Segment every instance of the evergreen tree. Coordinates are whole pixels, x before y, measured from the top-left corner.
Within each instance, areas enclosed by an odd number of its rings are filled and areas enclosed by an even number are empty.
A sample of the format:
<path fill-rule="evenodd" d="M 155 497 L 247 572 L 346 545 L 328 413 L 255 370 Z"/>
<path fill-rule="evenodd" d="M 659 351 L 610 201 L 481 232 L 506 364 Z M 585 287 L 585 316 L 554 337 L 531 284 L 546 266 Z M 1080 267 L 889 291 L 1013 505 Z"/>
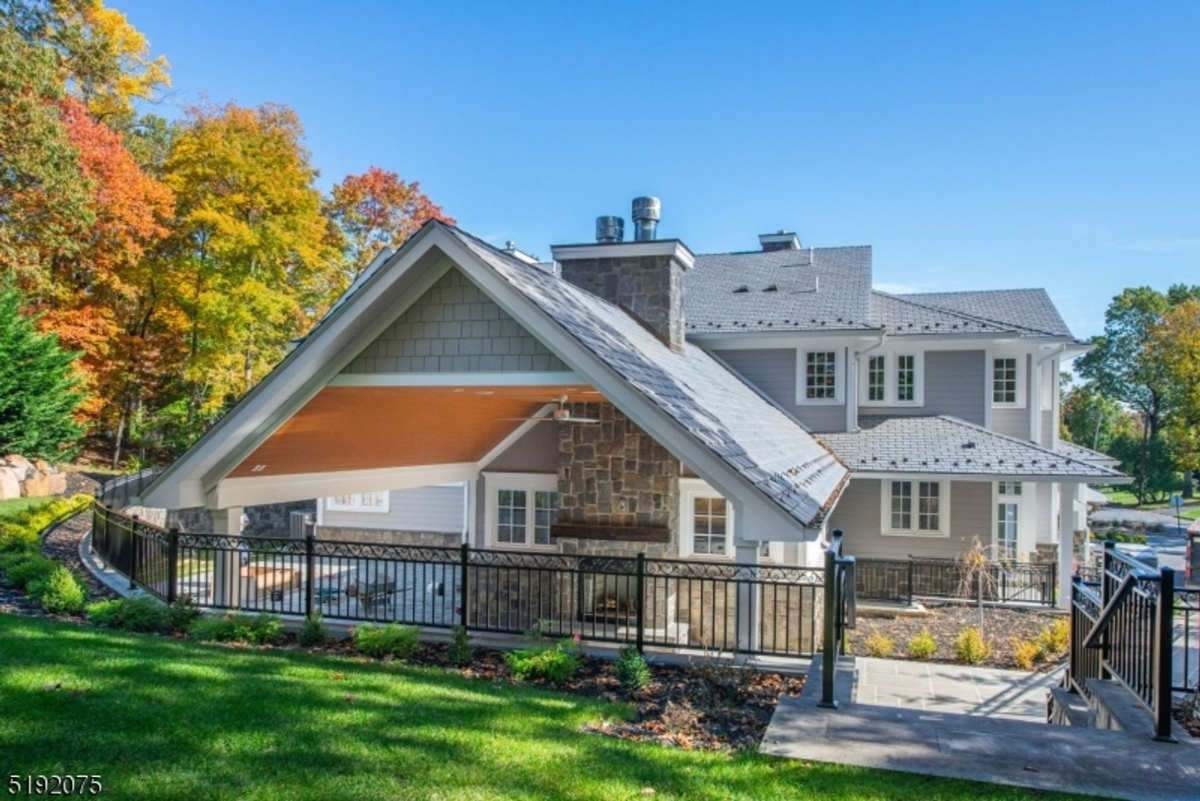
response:
<path fill-rule="evenodd" d="M 84 430 L 75 418 L 75 412 L 83 398 L 73 366 L 78 355 L 63 350 L 59 345 L 57 336 L 37 333 L 34 321 L 20 315 L 21 301 L 16 290 L 0 286 L 0 454 L 17 453 L 31 458 L 70 459 L 78 449 L 76 444 Z"/>

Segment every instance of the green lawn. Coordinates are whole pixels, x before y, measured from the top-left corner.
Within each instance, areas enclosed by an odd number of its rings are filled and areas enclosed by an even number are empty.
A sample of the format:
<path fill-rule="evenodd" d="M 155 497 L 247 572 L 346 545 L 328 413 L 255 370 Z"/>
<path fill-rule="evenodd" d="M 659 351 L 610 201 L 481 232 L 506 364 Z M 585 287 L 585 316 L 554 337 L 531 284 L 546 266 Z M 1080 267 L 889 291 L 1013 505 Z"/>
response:
<path fill-rule="evenodd" d="M 1164 514 L 1173 515 L 1174 511 L 1170 505 L 1169 499 L 1158 502 L 1151 502 L 1143 505 L 1139 505 L 1136 495 L 1132 492 L 1126 489 L 1107 488 L 1102 491 L 1113 505 L 1123 507 L 1157 511 Z M 1181 512 L 1181 517 L 1188 519 L 1197 519 L 1200 515 L 1200 505 L 1198 507 Z M 1188 505 L 1200 504 L 1200 499 L 1194 498 L 1184 501 Z"/>
<path fill-rule="evenodd" d="M 0 615 L 0 774 L 101 774 L 106 797 L 142 799 L 470 799 L 643 798 L 643 788 L 653 788 L 657 799 L 1021 799 L 1037 793 L 969 782 L 768 758 L 683 751 L 580 733 L 580 723 L 624 714 L 624 706 L 397 665 L 287 652 L 196 645 L 188 641 L 118 634 L 40 620 Z"/>
<path fill-rule="evenodd" d="M 22 497 L 5 500 L 0 500 L 0 520 L 15 514 L 44 499 Z"/>

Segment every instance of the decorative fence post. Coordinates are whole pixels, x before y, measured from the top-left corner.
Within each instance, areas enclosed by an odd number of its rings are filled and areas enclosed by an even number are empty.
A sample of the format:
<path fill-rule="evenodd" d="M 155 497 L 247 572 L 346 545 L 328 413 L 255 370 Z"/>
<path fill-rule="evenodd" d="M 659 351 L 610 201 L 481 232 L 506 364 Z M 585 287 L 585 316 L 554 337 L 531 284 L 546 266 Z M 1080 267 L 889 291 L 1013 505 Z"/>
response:
<path fill-rule="evenodd" d="M 1171 733 L 1172 718 L 1174 633 L 1175 578 L 1173 568 L 1163 566 L 1160 570 L 1155 626 L 1154 648 L 1152 658 L 1152 669 L 1155 679 L 1154 713 L 1155 723 L 1154 739 L 1159 741 L 1176 742 Z"/>
<path fill-rule="evenodd" d="M 173 526 L 168 531 L 167 599 L 168 605 L 173 605 L 177 599 L 178 569 L 178 539 L 179 531 L 177 527 Z"/>
<path fill-rule="evenodd" d="M 305 616 L 310 618 L 314 610 L 315 586 L 316 581 L 315 564 L 315 536 L 310 527 L 306 532 L 305 540 L 306 544 L 305 558 L 306 572 L 305 595 Z"/>
<path fill-rule="evenodd" d="M 464 542 L 461 547 L 460 558 L 460 623 L 465 629 L 468 625 L 468 600 L 469 596 L 468 585 L 468 573 L 470 548 L 468 543 Z"/>
<path fill-rule="evenodd" d="M 837 618 L 839 614 L 838 571 L 838 549 L 840 548 L 842 531 L 834 530 L 831 542 L 825 553 L 824 620 L 822 664 L 822 696 L 818 706 L 835 709 L 839 707 L 835 696 L 835 675 L 838 652 Z"/>
<path fill-rule="evenodd" d="M 129 578 L 131 590 L 135 589 L 135 585 L 138 565 L 138 540 L 137 529 L 138 517 L 132 514 L 129 529 L 130 565 L 130 571 Z"/>
<path fill-rule="evenodd" d="M 914 587 L 915 561 L 910 555 L 908 563 L 907 572 L 908 591 L 907 592 L 907 604 L 911 607 L 915 593 Z"/>
<path fill-rule="evenodd" d="M 637 596 L 636 631 L 636 647 L 639 653 L 644 652 L 645 610 L 645 554 L 640 552 L 636 555 L 636 592 Z"/>

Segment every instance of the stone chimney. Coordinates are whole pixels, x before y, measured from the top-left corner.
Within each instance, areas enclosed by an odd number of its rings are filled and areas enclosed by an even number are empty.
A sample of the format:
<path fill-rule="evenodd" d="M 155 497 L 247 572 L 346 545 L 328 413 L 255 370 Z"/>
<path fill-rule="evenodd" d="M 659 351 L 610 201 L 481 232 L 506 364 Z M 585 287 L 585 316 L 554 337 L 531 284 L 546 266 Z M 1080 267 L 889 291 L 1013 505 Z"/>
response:
<path fill-rule="evenodd" d="M 618 218 L 604 217 L 597 220 L 597 231 L 604 241 L 586 244 L 552 246 L 552 253 L 563 279 L 624 309 L 673 350 L 682 350 L 685 338 L 683 299 L 684 274 L 694 265 L 694 254 L 679 240 L 646 238 L 626 243 L 616 238 L 623 230 Z M 654 209 L 656 224 L 659 205 L 654 198 L 639 198 L 634 201 L 635 214 L 642 213 L 648 206 Z M 655 233 L 654 226 L 648 226 L 649 236 Z M 642 232 L 648 228 L 639 220 Z"/>

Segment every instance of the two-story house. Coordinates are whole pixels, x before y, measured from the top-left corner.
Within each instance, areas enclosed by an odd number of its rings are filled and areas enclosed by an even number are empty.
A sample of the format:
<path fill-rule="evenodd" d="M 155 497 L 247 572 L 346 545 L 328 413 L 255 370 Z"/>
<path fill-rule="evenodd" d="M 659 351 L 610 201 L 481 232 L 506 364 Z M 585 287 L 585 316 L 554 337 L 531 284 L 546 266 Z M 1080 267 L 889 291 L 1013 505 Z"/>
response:
<path fill-rule="evenodd" d="M 318 534 L 325 538 L 583 554 L 626 554 L 814 566 L 831 529 L 842 528 L 849 551 L 865 557 L 956 556 L 979 540 L 997 558 L 1025 560 L 1044 552 L 1071 570 L 1071 534 L 1086 527 L 1080 489 L 1088 482 L 1122 482 L 1110 458 L 1059 440 L 1059 371 L 1064 362 L 1083 351 L 1042 289 L 890 295 L 873 289 L 870 247 L 805 248 L 791 232 L 762 235 L 759 250 L 695 255 L 678 239 L 657 239 L 658 201 L 640 198 L 634 205 L 635 239 L 625 242 L 619 218 L 599 218 L 596 242 L 553 247 L 551 262 L 540 262 L 511 246 L 500 250 L 444 223 L 430 223 L 398 250 L 381 255 L 296 350 L 157 480 L 145 495 L 145 504 L 170 509 L 188 526 L 236 534 L 243 507 L 316 499 Z"/>

